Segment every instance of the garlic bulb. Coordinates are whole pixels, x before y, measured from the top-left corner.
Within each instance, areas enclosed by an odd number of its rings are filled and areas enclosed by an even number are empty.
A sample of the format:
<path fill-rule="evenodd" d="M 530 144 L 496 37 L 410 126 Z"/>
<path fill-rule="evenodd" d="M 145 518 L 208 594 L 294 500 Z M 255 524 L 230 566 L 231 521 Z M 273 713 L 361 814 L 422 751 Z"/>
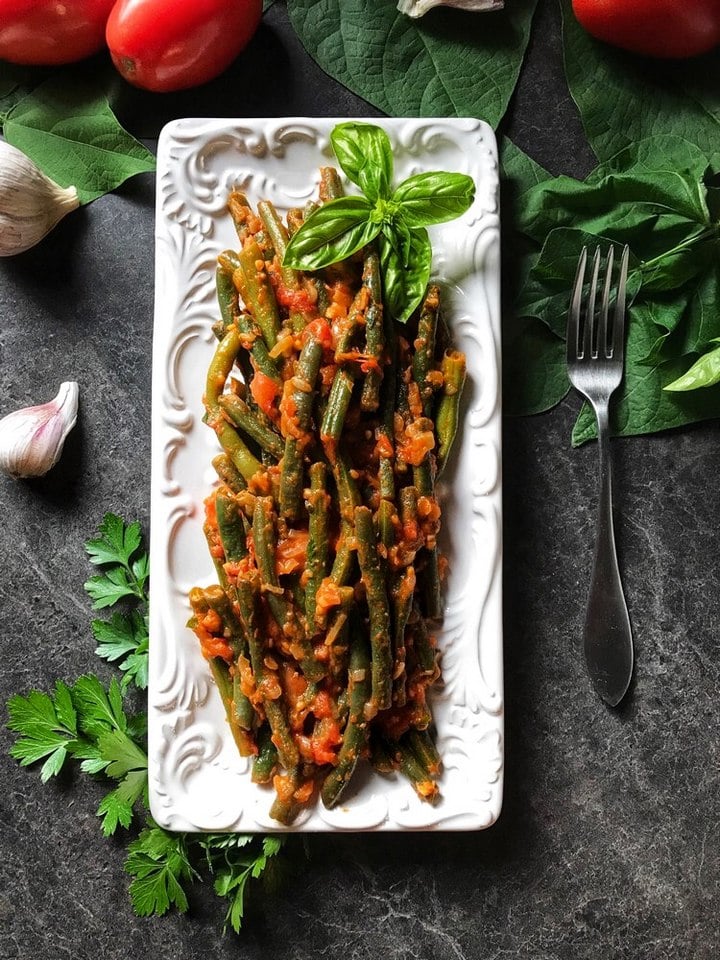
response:
<path fill-rule="evenodd" d="M 504 5 L 503 0 L 399 0 L 397 8 L 400 12 L 415 18 L 422 16 L 432 8 L 438 6 L 448 6 L 470 11 L 482 11 L 489 12 L 502 9 Z"/>
<path fill-rule="evenodd" d="M 0 141 L 0 256 L 10 256 L 25 251 L 40 241 L 64 215 L 80 206 L 78 195 L 74 187 L 63 188 L 44 175 L 36 165 L 21 151 L 4 141 Z"/>
<path fill-rule="evenodd" d="M 24 408 L 11 413 L 0 420 L 0 469 L 15 478 L 39 477 L 45 474 L 55 465 L 60 457 L 66 437 L 76 423 L 78 406 L 78 383 L 66 382 L 61 384 L 58 394 L 52 401 L 41 405 Z"/>

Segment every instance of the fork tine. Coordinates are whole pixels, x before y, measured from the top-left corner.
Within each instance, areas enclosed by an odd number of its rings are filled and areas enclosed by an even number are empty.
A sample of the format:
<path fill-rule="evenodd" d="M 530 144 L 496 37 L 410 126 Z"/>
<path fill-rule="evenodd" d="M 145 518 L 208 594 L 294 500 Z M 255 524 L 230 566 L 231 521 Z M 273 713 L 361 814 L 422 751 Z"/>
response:
<path fill-rule="evenodd" d="M 583 340 L 583 350 L 582 354 L 583 358 L 589 358 L 593 356 L 593 337 L 595 325 L 595 308 L 600 260 L 600 249 L 598 245 L 595 250 L 593 258 L 591 282 L 586 311 Z"/>
<path fill-rule="evenodd" d="M 579 258 L 568 315 L 567 332 L 566 340 L 568 362 L 573 361 L 579 356 L 580 315 L 585 272 L 587 257 L 587 248 L 583 247 Z"/>
<path fill-rule="evenodd" d="M 629 254 L 629 247 L 626 243 L 624 247 L 621 262 L 613 324 L 613 338 L 612 357 L 622 361 L 624 356 L 625 324 L 626 288 Z"/>
<path fill-rule="evenodd" d="M 614 248 L 611 244 L 608 251 L 606 266 L 606 271 L 600 310 L 598 325 L 597 348 L 597 355 L 603 357 L 608 355 L 607 327 L 610 291 L 612 280 L 612 274 L 614 259 Z"/>

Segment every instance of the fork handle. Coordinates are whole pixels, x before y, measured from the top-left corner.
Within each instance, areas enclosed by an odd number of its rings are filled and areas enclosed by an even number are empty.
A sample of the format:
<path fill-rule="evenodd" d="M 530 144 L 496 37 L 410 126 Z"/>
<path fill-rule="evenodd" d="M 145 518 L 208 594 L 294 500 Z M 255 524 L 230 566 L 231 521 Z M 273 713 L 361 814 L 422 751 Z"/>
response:
<path fill-rule="evenodd" d="M 633 667 L 633 649 L 631 627 L 618 566 L 612 511 L 612 466 L 610 454 L 609 402 L 595 404 L 598 432 L 600 467 L 600 482 L 597 536 L 584 633 L 584 650 L 588 669 L 592 682 L 602 699 L 612 707 L 621 701 L 629 686 Z"/>

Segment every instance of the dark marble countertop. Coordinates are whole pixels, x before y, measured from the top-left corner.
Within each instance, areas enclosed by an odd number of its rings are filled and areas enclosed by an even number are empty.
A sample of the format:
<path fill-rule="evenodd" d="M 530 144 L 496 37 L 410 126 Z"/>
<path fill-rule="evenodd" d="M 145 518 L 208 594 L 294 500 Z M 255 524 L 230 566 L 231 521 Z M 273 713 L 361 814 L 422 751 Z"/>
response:
<path fill-rule="evenodd" d="M 0 958 L 24 960 L 189 960 L 232 957 L 465 960 L 714 960 L 720 952 L 718 652 L 718 433 L 716 422 L 659 436 L 614 442 L 621 563 L 636 637 L 637 671 L 627 703 L 615 713 L 600 705 L 586 678 L 579 642 L 594 533 L 596 449 L 570 450 L 569 433 L 579 403 L 571 397 L 550 415 L 504 423 L 504 527 L 506 778 L 504 810 L 497 825 L 481 834 L 317 837 L 311 840 L 312 863 L 299 881 L 252 910 L 241 938 L 222 934 L 221 906 L 210 893 L 192 902 L 190 915 L 148 920 L 135 918 L 128 901 L 122 842 L 103 840 L 95 813 L 101 787 L 70 775 L 42 788 L 37 771 L 22 769 L 8 757 L 11 735 L 0 729 Z M 89 572 L 81 546 L 108 510 L 148 522 L 150 363 L 152 329 L 154 181 L 148 174 L 72 215 L 30 253 L 0 263 L 0 412 L 51 397 L 64 378 L 81 382 L 81 414 L 59 466 L 43 480 L 17 483 L 0 478 L 2 558 L 0 704 L 11 694 L 105 668 L 93 655 L 89 603 L 82 586 Z M 152 99 L 128 90 L 118 99 L 121 117 L 135 134 L 152 139 L 166 119 L 184 115 L 375 115 L 375 111 L 329 79 L 309 60 L 287 25 L 283 4 L 277 4 L 247 54 L 253 64 L 272 53 L 279 68 L 276 89 L 241 86 L 232 70 L 212 91 Z M 564 82 L 555 3 L 541 4 L 532 47 L 508 126 L 519 144 L 555 172 L 584 175 L 592 160 Z"/>

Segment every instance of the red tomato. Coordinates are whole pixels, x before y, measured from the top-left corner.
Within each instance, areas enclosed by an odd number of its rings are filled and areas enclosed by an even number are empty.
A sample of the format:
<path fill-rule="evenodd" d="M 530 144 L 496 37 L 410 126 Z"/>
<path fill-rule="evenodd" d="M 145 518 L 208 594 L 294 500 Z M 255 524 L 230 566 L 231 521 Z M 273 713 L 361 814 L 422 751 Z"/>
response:
<path fill-rule="evenodd" d="M 573 0 L 573 8 L 576 18 L 587 31 L 600 40 L 636 53 L 653 57 L 682 59 L 706 53 L 720 43 L 720 0 Z"/>
<path fill-rule="evenodd" d="M 115 0 L 0 0 L 0 58 L 16 64 L 31 65 L 58 65 L 80 60 L 97 52 L 104 46 L 105 26 Z"/>
<path fill-rule="evenodd" d="M 226 69 L 254 34 L 262 16 L 262 0 L 117 0 L 107 23 L 106 40 L 116 67 L 124 78 L 136 86 L 158 92 L 177 90 L 199 85 L 213 78 Z"/>

